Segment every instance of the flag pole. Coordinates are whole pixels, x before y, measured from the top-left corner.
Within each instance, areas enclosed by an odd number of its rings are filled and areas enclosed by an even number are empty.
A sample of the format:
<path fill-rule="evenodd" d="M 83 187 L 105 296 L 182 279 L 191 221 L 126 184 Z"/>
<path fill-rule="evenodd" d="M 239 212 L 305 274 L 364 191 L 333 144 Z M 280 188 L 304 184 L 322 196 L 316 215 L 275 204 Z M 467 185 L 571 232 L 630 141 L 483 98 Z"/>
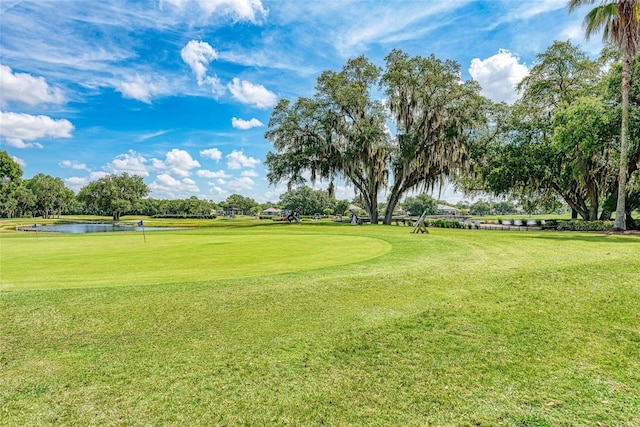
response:
<path fill-rule="evenodd" d="M 38 231 L 37 224 L 33 224 L 32 228 L 33 227 L 34 228 L 36 236 L 36 240 L 38 240 Z"/>
<path fill-rule="evenodd" d="M 146 238 L 144 226 L 143 220 L 141 220 L 138 222 L 138 226 L 142 227 L 142 229 L 144 241 L 146 244 Z"/>

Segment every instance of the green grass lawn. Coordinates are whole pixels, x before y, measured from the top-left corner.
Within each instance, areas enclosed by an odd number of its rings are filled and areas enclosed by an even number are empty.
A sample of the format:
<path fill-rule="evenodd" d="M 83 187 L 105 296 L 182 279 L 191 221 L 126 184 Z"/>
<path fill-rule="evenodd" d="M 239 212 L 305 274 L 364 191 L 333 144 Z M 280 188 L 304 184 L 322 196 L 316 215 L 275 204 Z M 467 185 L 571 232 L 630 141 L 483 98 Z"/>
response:
<path fill-rule="evenodd" d="M 410 227 L 310 223 L 291 225 L 248 221 L 226 226 L 147 233 L 147 244 L 139 233 L 87 235 L 0 234 L 0 425 L 177 425 L 230 426 L 241 425 L 426 426 L 640 426 L 640 237 L 571 233 L 431 229 L 428 235 L 410 235 Z"/>

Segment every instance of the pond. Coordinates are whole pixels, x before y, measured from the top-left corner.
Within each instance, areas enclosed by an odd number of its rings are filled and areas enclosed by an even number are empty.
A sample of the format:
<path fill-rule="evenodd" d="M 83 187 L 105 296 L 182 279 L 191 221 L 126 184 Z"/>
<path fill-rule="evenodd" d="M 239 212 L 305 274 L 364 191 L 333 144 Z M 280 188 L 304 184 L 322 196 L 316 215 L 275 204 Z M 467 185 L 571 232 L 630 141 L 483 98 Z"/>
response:
<path fill-rule="evenodd" d="M 37 227 L 37 231 L 44 232 L 73 233 L 74 234 L 105 232 L 128 232 L 143 231 L 143 228 L 131 225 L 96 224 L 82 223 L 83 224 L 78 223 L 74 224 L 42 225 Z M 144 231 L 165 230 L 172 229 L 165 227 L 144 227 Z"/>

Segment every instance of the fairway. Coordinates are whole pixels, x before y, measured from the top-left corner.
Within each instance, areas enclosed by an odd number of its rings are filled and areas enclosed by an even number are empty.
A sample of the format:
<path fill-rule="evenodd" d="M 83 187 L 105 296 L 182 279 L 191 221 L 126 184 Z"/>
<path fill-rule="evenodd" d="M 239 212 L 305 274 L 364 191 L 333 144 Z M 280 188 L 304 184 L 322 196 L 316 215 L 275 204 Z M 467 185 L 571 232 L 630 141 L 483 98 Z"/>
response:
<path fill-rule="evenodd" d="M 276 274 L 348 264 L 379 256 L 390 249 L 390 245 L 382 240 L 359 236 L 343 236 L 332 234 L 232 233 L 214 228 L 209 232 L 200 229 L 149 233 L 144 242 L 142 233 L 99 233 L 77 234 L 40 233 L 38 238 L 32 233 L 2 238 L 2 276 L 0 280 L 0 289 L 42 289 L 200 282 L 218 279 Z"/>
<path fill-rule="evenodd" d="M 506 426 L 510 427 L 585 426 L 633 427 L 640 425 L 640 238 L 633 236 L 574 233 L 431 229 L 428 235 L 409 234 L 410 227 L 303 224 L 225 228 L 205 228 L 148 233 L 146 245 L 139 234 L 34 236 L 30 233 L 0 235 L 3 289 L 0 300 L 0 422 L 3 426 L 150 425 L 233 426 Z"/>

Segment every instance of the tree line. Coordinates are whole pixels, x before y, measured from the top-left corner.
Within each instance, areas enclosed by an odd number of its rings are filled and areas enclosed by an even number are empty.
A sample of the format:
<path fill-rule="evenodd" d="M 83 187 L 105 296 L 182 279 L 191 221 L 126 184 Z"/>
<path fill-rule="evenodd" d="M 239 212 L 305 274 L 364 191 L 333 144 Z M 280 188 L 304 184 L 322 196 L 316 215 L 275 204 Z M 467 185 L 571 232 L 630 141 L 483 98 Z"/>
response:
<path fill-rule="evenodd" d="M 303 213 L 311 215 L 318 213 L 327 215 L 346 212 L 350 204 L 349 200 L 338 200 L 326 190 L 314 190 L 308 187 L 304 187 L 282 193 L 278 202 L 257 203 L 254 199 L 238 194 L 231 194 L 224 200 L 217 203 L 211 200 L 202 200 L 195 196 L 184 199 L 158 199 L 147 197 L 150 191 L 141 176 L 125 173 L 108 175 L 89 183 L 76 194 L 64 184 L 63 179 L 40 173 L 29 179 L 22 179 L 23 172 L 19 164 L 12 159 L 5 150 L 0 150 L 0 217 L 40 217 L 47 219 L 65 214 L 110 216 L 117 222 L 124 215 L 167 216 L 176 215 L 209 216 L 213 213 L 239 212 L 251 215 L 275 206 L 287 212 L 300 207 Z"/>
<path fill-rule="evenodd" d="M 108 175 L 90 183 L 81 189 L 77 195 L 65 185 L 63 179 L 40 173 L 29 179 L 22 179 L 23 170 L 3 149 L 0 153 L 0 217 L 40 217 L 47 219 L 65 214 L 111 216 L 116 222 L 124 214 L 138 214 L 142 215 L 181 214 L 200 215 L 207 214 L 219 207 L 214 202 L 192 197 L 187 199 L 167 200 L 148 198 L 149 189 L 140 176 L 123 173 L 119 175 Z"/>
<path fill-rule="evenodd" d="M 276 208 L 285 213 L 299 208 L 303 215 L 346 215 L 353 204 L 362 204 L 362 198 L 337 200 L 331 190 L 318 190 L 303 186 L 284 192 L 277 202 L 258 203 L 254 199 L 238 194 L 232 194 L 224 200 L 217 203 L 211 200 L 202 200 L 195 196 L 184 199 L 158 199 L 147 197 L 149 190 L 142 177 L 125 173 L 108 175 L 90 183 L 84 187 L 76 194 L 70 189 L 66 187 L 62 179 L 40 173 L 32 178 L 23 180 L 21 167 L 4 151 L 0 151 L 0 217 L 40 217 L 47 219 L 67 214 L 82 215 L 110 216 L 117 222 L 124 215 L 166 216 L 180 216 L 184 215 L 206 217 L 212 214 L 238 212 L 247 215 L 256 215 L 269 208 Z M 431 215 L 437 214 L 437 201 L 425 193 L 407 199 L 398 205 L 404 209 L 397 214 L 419 215 L 425 211 Z M 387 203 L 381 203 L 380 207 L 383 211 Z M 509 207 L 514 205 L 505 202 Z M 470 208 L 463 204 L 462 208 Z"/>

